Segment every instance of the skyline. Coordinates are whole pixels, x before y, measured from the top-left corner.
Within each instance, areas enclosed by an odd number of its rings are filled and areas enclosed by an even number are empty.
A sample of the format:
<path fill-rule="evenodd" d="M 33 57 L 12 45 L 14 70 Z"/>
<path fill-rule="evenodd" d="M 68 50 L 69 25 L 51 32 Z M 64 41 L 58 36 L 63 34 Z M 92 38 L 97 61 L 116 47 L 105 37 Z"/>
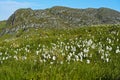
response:
<path fill-rule="evenodd" d="M 21 8 L 26 8 L 39 9 L 43 9 L 50 8 L 54 6 L 62 6 L 74 8 L 84 8 L 82 9 L 87 8 L 96 8 L 105 7 L 110 8 L 116 10 L 120 12 L 120 8 L 119 6 L 120 0 L 81 0 L 77 1 L 73 0 L 40 0 L 42 1 L 36 0 L 26 0 L 28 1 L 20 0 L 1 0 L 0 3 L 0 21 L 5 20 L 7 20 L 10 16 L 11 15 L 18 9 Z"/>

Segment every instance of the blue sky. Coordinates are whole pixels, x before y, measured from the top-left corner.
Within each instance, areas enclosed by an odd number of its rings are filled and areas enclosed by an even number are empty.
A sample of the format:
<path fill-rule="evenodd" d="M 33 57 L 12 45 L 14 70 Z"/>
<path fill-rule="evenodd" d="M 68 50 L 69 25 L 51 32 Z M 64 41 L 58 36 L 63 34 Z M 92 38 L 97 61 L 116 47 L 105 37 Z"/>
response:
<path fill-rule="evenodd" d="M 120 12 L 120 0 L 0 0 L 0 21 L 3 20 L 7 20 L 11 14 L 13 14 L 15 10 L 16 10 L 20 8 L 27 8 L 38 9 L 42 9 L 49 8 L 55 6 L 63 6 L 75 8 L 94 8 L 105 7 L 117 10 Z"/>

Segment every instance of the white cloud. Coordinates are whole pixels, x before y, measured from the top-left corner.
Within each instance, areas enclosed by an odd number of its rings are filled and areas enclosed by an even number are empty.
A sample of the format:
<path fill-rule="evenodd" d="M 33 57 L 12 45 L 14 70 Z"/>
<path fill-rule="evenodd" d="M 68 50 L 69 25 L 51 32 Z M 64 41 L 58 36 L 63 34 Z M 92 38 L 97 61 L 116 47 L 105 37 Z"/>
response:
<path fill-rule="evenodd" d="M 16 10 L 20 8 L 28 8 L 33 6 L 33 4 L 28 2 L 24 2 L 10 1 L 0 1 L 0 20 L 3 20 L 8 19 L 9 16 Z"/>

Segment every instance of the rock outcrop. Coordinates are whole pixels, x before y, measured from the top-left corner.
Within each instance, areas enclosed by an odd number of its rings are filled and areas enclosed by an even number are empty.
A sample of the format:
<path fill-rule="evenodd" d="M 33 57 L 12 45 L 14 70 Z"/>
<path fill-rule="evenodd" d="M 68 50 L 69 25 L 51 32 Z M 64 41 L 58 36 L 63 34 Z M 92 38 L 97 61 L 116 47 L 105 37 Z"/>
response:
<path fill-rule="evenodd" d="M 18 9 L 15 13 L 11 15 L 9 19 L 7 21 L 7 26 L 9 26 L 11 30 L 12 31 L 16 31 L 20 29 L 20 28 L 25 29 L 27 29 L 29 27 L 33 27 L 37 28 L 42 27 L 58 27 L 56 28 L 65 27 L 79 27 L 85 25 L 89 25 L 106 24 L 119 24 L 120 22 L 120 12 L 107 8 L 101 8 L 95 9 L 97 8 L 78 9 L 70 8 L 66 7 L 56 6 L 48 9 L 42 10 L 33 10 L 29 8 L 25 9 Z"/>

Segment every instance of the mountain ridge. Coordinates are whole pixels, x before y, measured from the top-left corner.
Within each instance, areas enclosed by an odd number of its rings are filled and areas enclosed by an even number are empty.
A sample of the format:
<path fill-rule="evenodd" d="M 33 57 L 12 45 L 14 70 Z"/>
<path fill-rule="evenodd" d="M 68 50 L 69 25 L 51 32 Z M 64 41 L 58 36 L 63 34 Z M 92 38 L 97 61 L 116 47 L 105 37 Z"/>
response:
<path fill-rule="evenodd" d="M 43 10 L 33 10 L 29 8 L 25 9 L 19 9 L 13 14 L 11 16 L 8 20 L 7 23 L 7 25 L 17 26 L 24 25 L 32 23 L 36 26 L 35 24 L 41 24 L 38 26 L 41 26 L 43 27 L 48 25 L 44 25 L 42 26 L 42 22 L 43 23 L 46 22 L 44 23 L 52 24 L 51 26 L 59 26 L 57 27 L 61 26 L 59 24 L 61 23 L 65 25 L 66 23 L 70 24 L 68 25 L 72 27 L 75 26 L 87 25 L 102 24 L 113 24 L 120 23 L 120 12 L 118 12 L 114 10 L 107 8 L 94 8 L 78 9 L 72 8 L 60 6 L 53 6 L 55 7 L 45 9 Z M 55 21 L 56 23 L 58 25 L 55 25 Z M 53 20 L 53 22 L 50 21 Z M 21 23 L 20 21 L 21 18 Z"/>
<path fill-rule="evenodd" d="M 15 11 L 9 18 L 6 22 L 7 28 L 5 32 L 15 32 L 19 30 L 20 29 L 26 29 L 30 27 L 38 28 L 43 27 L 55 28 L 68 27 L 77 27 L 93 25 L 108 24 L 120 24 L 120 12 L 115 10 L 103 7 L 99 8 L 92 8 L 80 9 L 72 8 L 61 6 L 53 6 L 55 7 L 45 9 L 33 10 L 30 8 L 22 8 Z"/>

